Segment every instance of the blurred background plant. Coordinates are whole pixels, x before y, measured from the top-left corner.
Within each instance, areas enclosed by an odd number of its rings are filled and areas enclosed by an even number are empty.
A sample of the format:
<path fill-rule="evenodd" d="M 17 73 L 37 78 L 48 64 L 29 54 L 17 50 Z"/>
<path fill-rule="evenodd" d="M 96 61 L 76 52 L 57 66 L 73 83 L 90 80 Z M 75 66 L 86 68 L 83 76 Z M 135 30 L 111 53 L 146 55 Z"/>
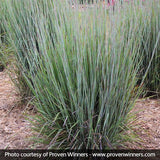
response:
<path fill-rule="evenodd" d="M 133 1 L 127 1 L 130 3 L 123 3 L 123 9 L 128 8 L 128 5 L 130 5 L 134 8 L 127 12 L 128 16 L 126 24 L 130 26 L 131 25 L 130 20 L 133 19 L 133 21 L 137 21 L 137 17 L 139 20 L 138 25 L 140 30 L 142 30 L 140 46 L 141 49 L 140 54 L 141 54 L 140 58 L 142 61 L 140 68 L 140 69 L 137 75 L 138 81 L 137 86 L 143 87 L 143 92 L 142 90 L 141 96 L 145 97 L 152 96 L 150 97 L 159 96 L 160 94 L 160 43 L 160 36 L 159 38 L 160 30 L 160 1 L 156 0 L 152 1 Z M 139 6 L 135 8 L 133 3 L 139 3 Z M 128 33 L 126 31 L 126 39 L 129 38 L 129 30 Z"/>
<path fill-rule="evenodd" d="M 0 26 L 0 71 L 3 71 L 4 69 L 3 55 L 2 49 L 3 47 L 2 43 L 4 42 L 4 32 L 2 24 L 3 24 L 2 19 L 3 14 L 0 14 L 0 23 L 1 21 Z M 3 13 L 3 9 L 4 8 L 0 7 L 1 13 Z"/>
<path fill-rule="evenodd" d="M 21 46 L 20 46 L 16 48 L 16 43 L 13 43 L 10 37 L 14 35 L 9 34 L 8 29 L 10 28 L 15 36 L 19 36 L 24 33 L 19 33 L 19 35 L 16 35 L 15 28 L 11 28 L 8 17 L 9 12 L 6 12 L 7 8 L 8 7 L 6 2 L 3 0 L 1 2 L 0 10 L 1 26 L 1 31 L 2 35 L 1 40 L 1 54 L 3 58 L 2 60 L 1 58 L 1 62 L 3 62 L 3 67 L 7 68 L 7 72 L 10 76 L 12 80 L 17 88 L 21 96 L 22 102 L 28 102 L 28 98 L 32 95 L 30 90 L 27 84 L 23 75 L 23 72 L 27 69 L 28 63 L 26 60 L 26 56 L 24 55 L 25 45 L 24 43 L 20 45 L 23 45 L 23 50 L 19 51 Z M 18 14 L 22 16 L 18 17 L 24 19 L 23 18 L 24 14 L 19 13 L 18 10 L 17 10 L 20 4 L 16 6 L 15 3 L 16 2 L 11 2 L 13 9 L 17 15 L 18 16 Z M 23 61 L 23 64 L 26 65 L 26 69 L 24 71 L 22 68 L 19 61 Z M 26 35 L 29 34 L 30 34 L 27 30 L 27 24 L 24 24 Z M 23 27 L 19 25 L 18 26 L 19 22 L 18 21 L 17 26 L 17 28 Z M 17 52 L 19 53 L 19 56 L 16 56 L 18 55 L 14 53 Z"/>
<path fill-rule="evenodd" d="M 143 61 L 141 68 L 141 75 L 143 75 L 147 72 L 144 83 L 145 85 L 146 95 L 144 96 L 160 95 L 160 36 L 159 38 L 160 30 L 160 1 L 154 0 L 151 5 L 150 14 L 150 19 L 148 20 L 146 30 L 144 30 L 144 33 L 142 39 L 143 40 L 141 46 L 142 47 Z M 145 9 L 148 11 L 149 13 L 149 9 Z"/>

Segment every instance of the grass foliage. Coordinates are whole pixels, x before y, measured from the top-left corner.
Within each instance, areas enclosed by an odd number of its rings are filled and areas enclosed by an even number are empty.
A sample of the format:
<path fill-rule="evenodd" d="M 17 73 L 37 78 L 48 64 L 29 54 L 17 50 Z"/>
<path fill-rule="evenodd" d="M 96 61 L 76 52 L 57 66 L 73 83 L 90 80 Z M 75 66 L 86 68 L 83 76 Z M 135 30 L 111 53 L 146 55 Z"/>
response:
<path fill-rule="evenodd" d="M 144 31 L 143 36 L 142 47 L 143 61 L 141 69 L 141 73 L 143 76 L 146 72 L 145 82 L 144 83 L 147 91 L 153 94 L 157 94 L 160 95 L 160 1 L 155 1 L 157 0 L 153 1 L 150 8 L 152 8 L 149 10 L 148 8 L 147 12 L 149 12 L 149 18 L 146 23 L 147 25 L 146 29 Z"/>
<path fill-rule="evenodd" d="M 37 140 L 42 143 L 46 143 L 48 148 L 96 149 L 114 148 L 124 140 L 123 132 L 126 126 L 129 112 L 134 104 L 137 95 L 134 91 L 138 80 L 137 75 L 142 74 L 141 72 L 148 64 L 152 58 L 152 54 L 154 54 L 154 59 L 149 72 L 160 71 L 152 66 L 159 64 L 157 43 L 157 35 L 159 32 L 159 22 L 157 25 L 157 16 L 159 21 L 159 5 L 156 5 L 151 1 L 146 2 L 145 5 L 138 1 L 121 6 L 118 2 L 113 13 L 112 9 L 107 10 L 98 5 L 93 8 L 81 10 L 71 8 L 67 1 L 49 0 L 41 0 L 37 1 L 29 0 L 25 1 L 19 0 L 6 0 L 7 13 L 6 28 L 10 44 L 14 47 L 16 62 L 15 64 L 18 69 L 19 84 L 26 92 L 27 88 L 34 96 L 33 102 L 38 111 L 38 115 L 34 118 L 33 123 L 35 127 L 34 129 L 39 132 L 39 136 Z M 154 78 L 149 73 L 147 76 L 148 80 Z"/>

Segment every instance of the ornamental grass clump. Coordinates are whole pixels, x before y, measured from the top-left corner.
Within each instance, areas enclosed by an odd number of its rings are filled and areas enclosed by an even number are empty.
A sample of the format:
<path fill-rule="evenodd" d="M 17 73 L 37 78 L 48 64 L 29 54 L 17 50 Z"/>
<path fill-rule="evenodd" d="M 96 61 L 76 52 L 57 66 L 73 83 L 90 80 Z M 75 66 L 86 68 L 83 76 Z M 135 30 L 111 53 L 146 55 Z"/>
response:
<path fill-rule="evenodd" d="M 12 73 L 13 71 L 16 77 L 16 78 L 12 79 L 14 83 L 17 87 L 19 90 L 21 96 L 23 101 L 25 102 L 28 98 L 32 96 L 32 94 L 30 88 L 29 88 L 25 79 L 25 76 L 30 74 L 29 73 L 27 73 L 31 71 L 32 75 L 36 70 L 36 67 L 34 61 L 35 61 L 34 57 L 30 54 L 29 53 L 29 49 L 33 49 L 34 48 L 38 53 L 38 47 L 36 34 L 34 20 L 35 19 L 34 14 L 33 10 L 35 11 L 39 9 L 37 8 L 33 9 L 31 4 L 30 3 L 29 1 L 14 0 L 10 2 L 4 1 L 3 2 L 3 8 L 6 8 L 7 12 L 3 13 L 3 26 L 5 26 L 6 32 L 8 34 L 7 39 L 7 44 L 11 47 L 13 52 L 16 53 L 13 55 L 15 55 L 12 60 L 12 66 L 9 68 Z M 34 40 L 35 44 L 31 42 Z M 31 63 L 33 65 L 30 67 Z M 32 46 L 35 45 L 35 48 Z M 30 60 L 27 59 L 29 58 Z"/>
<path fill-rule="evenodd" d="M 131 16 L 134 12 L 137 4 L 133 7 L 124 8 L 117 4 L 115 12 L 101 8 L 100 6 L 96 6 L 92 9 L 77 10 L 73 9 L 66 1 L 58 1 L 46 0 L 34 1 L 30 0 L 26 1 L 17 0 L 7 1 L 8 25 L 7 31 L 10 37 L 11 42 L 15 49 L 16 62 L 24 81 L 34 95 L 33 102 L 37 109 L 38 113 L 32 120 L 35 130 L 40 133 L 36 140 L 41 143 L 45 143 L 47 148 L 62 149 L 99 149 L 114 148 L 122 143 L 125 137 L 123 134 L 126 128 L 129 113 L 134 104 L 137 95 L 133 92 L 138 79 L 136 78 L 140 65 L 140 44 L 144 25 L 139 22 L 139 11 L 136 19 L 129 19 L 128 13 L 132 9 Z"/>
<path fill-rule="evenodd" d="M 141 41 L 139 45 L 140 47 L 140 59 L 142 62 L 140 68 L 140 69 L 137 75 L 138 81 L 137 85 L 141 87 L 143 86 L 143 93 L 140 95 L 147 96 L 155 94 L 160 94 L 160 46 L 160 1 L 156 0 L 153 1 L 145 1 L 141 2 L 135 1 L 134 2 L 130 1 L 129 3 L 123 3 L 123 6 L 122 6 L 124 10 L 130 6 L 131 9 L 128 11 L 124 11 L 127 12 L 128 16 L 125 16 L 126 20 L 126 25 L 130 26 L 131 25 L 131 18 L 136 24 L 137 22 L 137 26 L 140 26 L 141 34 Z M 130 35 L 129 31 L 127 32 L 126 33 L 126 39 L 128 39 Z M 121 17 L 120 19 L 124 18 L 125 17 Z M 138 33 L 134 34 L 137 36 Z"/>
<path fill-rule="evenodd" d="M 145 82 L 144 80 L 145 88 L 148 93 L 147 95 L 151 95 L 155 94 L 160 95 L 160 1 L 156 0 L 154 0 L 150 5 L 150 7 L 146 7 L 146 12 L 148 12 L 149 16 L 150 16 L 148 20 L 146 29 L 144 32 L 142 39 L 142 43 L 141 45 L 143 57 L 143 62 L 141 68 L 141 73 L 143 76 L 146 72 Z"/>

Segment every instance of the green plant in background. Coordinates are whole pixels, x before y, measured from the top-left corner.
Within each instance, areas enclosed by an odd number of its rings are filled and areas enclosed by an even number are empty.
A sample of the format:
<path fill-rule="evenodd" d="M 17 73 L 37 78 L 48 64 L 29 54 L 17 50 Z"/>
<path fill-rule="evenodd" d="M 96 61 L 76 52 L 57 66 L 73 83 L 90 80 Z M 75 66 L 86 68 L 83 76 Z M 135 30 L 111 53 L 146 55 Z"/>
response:
<path fill-rule="evenodd" d="M 127 14 L 129 15 L 127 19 L 127 25 L 132 25 L 129 20 L 133 19 L 133 21 L 137 21 L 137 14 L 138 16 L 139 22 L 135 22 L 140 24 L 139 25 L 142 32 L 140 45 L 141 51 L 140 55 L 141 53 L 140 59 L 141 57 L 142 63 L 140 69 L 137 76 L 139 79 L 138 81 L 138 85 L 143 85 L 144 89 L 142 94 L 143 96 L 147 96 L 151 94 L 159 94 L 160 88 L 160 68 L 159 70 L 160 62 L 160 47 L 159 49 L 160 43 L 159 35 L 160 33 L 160 1 L 156 0 L 149 2 L 145 1 L 139 5 L 140 6 L 135 9 L 131 9 Z M 129 4 L 130 5 L 134 8 L 133 2 L 128 4 L 123 3 L 123 8 L 127 8 Z M 129 32 L 130 31 L 126 32 L 126 39 L 128 39 L 130 35 L 129 36 Z M 141 83 L 143 80 L 143 84 Z M 138 34 L 137 32 L 136 35 Z"/>
<path fill-rule="evenodd" d="M 83 4 L 86 3 L 93 3 L 95 1 L 93 0 L 79 0 L 79 3 Z"/>
<path fill-rule="evenodd" d="M 148 71 L 144 82 L 146 88 L 149 93 L 148 95 L 152 94 L 156 94 L 160 95 L 160 36 L 159 38 L 160 30 L 160 1 L 154 0 L 151 6 L 150 14 L 150 18 L 148 22 L 148 24 L 142 38 L 143 39 L 142 44 L 143 61 L 141 69 L 142 71 L 141 73 L 143 76 L 146 71 Z M 153 59 L 152 60 L 152 61 L 149 60 Z M 149 64 L 149 69 L 148 67 Z"/>
<path fill-rule="evenodd" d="M 2 51 L 0 49 L 0 71 L 3 71 L 4 70 L 3 59 Z"/>
<path fill-rule="evenodd" d="M 29 13 L 28 11 L 28 18 L 30 18 L 31 19 L 27 22 L 23 19 L 26 13 L 27 12 L 19 12 L 18 10 L 20 6 L 21 8 L 23 4 L 28 2 L 12 1 L 11 3 L 12 7 L 10 11 L 8 12 L 2 12 L 5 10 L 1 10 L 2 20 L 3 23 L 2 23 L 4 30 L 5 28 L 6 33 L 5 36 L 7 37 L 5 44 L 6 48 L 12 48 L 10 49 L 14 52 L 16 52 L 18 53 L 11 57 L 12 64 L 9 69 L 10 74 L 14 73 L 17 78 L 12 79 L 14 83 L 17 87 L 19 90 L 21 97 L 22 95 L 22 100 L 26 101 L 27 98 L 31 96 L 31 92 L 26 82 L 23 73 L 25 72 L 27 75 L 27 71 L 29 66 L 27 59 L 27 56 L 24 55 L 29 53 L 27 53 L 26 45 L 25 43 L 27 43 L 31 44 L 31 41 L 29 41 L 29 36 L 30 38 L 31 33 L 29 29 L 34 30 L 34 25 L 32 21 L 33 13 L 31 12 Z M 5 1 L 4 0 L 2 4 L 1 2 L 1 8 L 5 8 L 9 7 Z M 14 19 L 10 20 L 8 16 L 11 12 L 13 13 L 16 19 L 17 20 Z M 25 41 L 16 41 L 23 37 L 21 36 L 24 35 L 27 41 L 24 43 L 22 43 Z M 12 36 L 12 39 L 14 35 L 15 36 L 15 43 L 12 43 L 11 38 Z M 3 53 L 5 59 L 8 59 L 8 55 Z M 20 28 L 23 27 L 23 32 L 16 32 L 18 31 L 16 30 L 20 31 Z M 28 10 L 31 9 L 32 6 L 28 6 Z M 20 20 L 22 25 L 18 25 L 20 22 Z M 11 32 L 7 32 L 9 28 Z M 37 36 L 35 32 L 33 36 Z M 19 43 L 18 47 L 17 44 L 17 43 Z M 25 66 L 25 69 L 22 67 Z M 10 34 L 7 33 L 13 33 L 11 34 Z M 35 71 L 35 68 L 31 68 L 34 69 Z M 30 22 L 30 24 L 27 23 Z M 8 34 L 8 35 L 6 36 L 6 34 Z M 14 24 L 11 23 L 13 22 Z M 18 20 L 17 18 L 18 16 Z M 16 26 L 15 24 L 16 22 Z"/>
<path fill-rule="evenodd" d="M 0 23 L 1 21 L 0 26 L 0 69 L 2 72 L 4 68 L 8 68 L 6 67 L 11 64 L 14 59 L 14 57 L 12 53 L 12 49 L 10 44 L 8 40 L 8 37 L 6 29 L 7 25 L 6 26 L 7 16 L 5 1 L 3 0 L 1 0 L 0 11 Z"/>
<path fill-rule="evenodd" d="M 3 35 L 4 33 L 2 25 L 4 23 L 0 23 L 0 71 L 3 71 L 4 67 L 3 61 L 2 57 L 3 59 L 3 55 L 1 49 L 2 51 L 2 47 Z M 2 16 L 3 14 L 0 14 L 0 22 L 2 22 Z M 2 5 L 0 8 L 1 12 L 2 13 L 3 7 L 2 9 Z"/>

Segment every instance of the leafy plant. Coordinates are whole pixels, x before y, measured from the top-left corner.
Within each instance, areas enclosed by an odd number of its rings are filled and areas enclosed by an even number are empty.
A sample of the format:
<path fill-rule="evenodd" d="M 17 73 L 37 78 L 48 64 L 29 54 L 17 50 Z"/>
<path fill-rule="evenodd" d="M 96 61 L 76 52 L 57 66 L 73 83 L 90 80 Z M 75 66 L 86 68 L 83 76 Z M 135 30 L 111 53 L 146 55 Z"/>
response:
<path fill-rule="evenodd" d="M 37 116 L 33 118 L 34 129 L 39 132 L 38 142 L 47 143 L 47 148 L 80 149 L 99 149 L 114 148 L 122 142 L 122 135 L 126 127 L 129 112 L 133 106 L 137 95 L 134 91 L 138 79 L 137 75 L 140 69 L 142 57 L 141 44 L 149 17 L 145 10 L 147 6 L 150 11 L 151 1 L 147 3 L 144 7 L 137 1 L 132 4 L 126 4 L 127 7 L 117 4 L 115 11 L 103 9 L 102 7 L 96 6 L 92 9 L 80 10 L 72 10 L 71 6 L 65 1 L 51 0 L 29 1 L 14 0 L 10 1 L 6 0 L 8 17 L 7 26 L 7 32 L 9 35 L 11 43 L 15 47 L 16 64 L 23 79 L 20 81 L 28 87 L 34 96 L 34 104 L 37 108 L 38 112 Z"/>
<path fill-rule="evenodd" d="M 160 2 L 156 0 L 151 4 L 150 14 L 150 18 L 147 24 L 146 30 L 144 32 L 142 39 L 143 39 L 142 44 L 143 61 L 141 69 L 142 71 L 142 75 L 147 72 L 145 80 L 145 86 L 149 93 L 151 94 L 155 93 L 160 95 Z"/>

